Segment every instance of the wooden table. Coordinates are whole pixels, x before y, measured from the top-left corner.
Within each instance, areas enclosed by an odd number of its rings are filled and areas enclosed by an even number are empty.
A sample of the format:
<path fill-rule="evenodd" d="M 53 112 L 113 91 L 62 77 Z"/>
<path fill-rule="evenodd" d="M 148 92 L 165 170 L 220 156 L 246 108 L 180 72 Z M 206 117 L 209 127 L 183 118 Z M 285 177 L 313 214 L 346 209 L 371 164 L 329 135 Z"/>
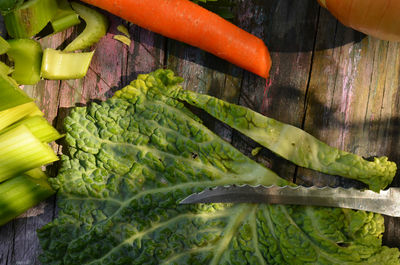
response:
<path fill-rule="evenodd" d="M 99 43 L 87 77 L 83 80 L 63 81 L 41 81 L 38 85 L 24 87 L 44 111 L 49 121 L 61 131 L 64 118 L 72 107 L 85 104 L 94 99 L 105 99 L 135 78 L 140 73 L 146 73 L 161 67 L 170 68 L 185 78 L 184 87 L 247 106 L 266 115 L 302 128 L 330 145 L 368 157 L 374 155 L 385 155 L 400 165 L 400 44 L 377 40 L 345 27 L 338 22 L 314 0 L 237 0 L 234 23 L 263 39 L 270 49 L 273 63 L 269 82 L 230 64 L 200 50 L 150 32 L 134 25 L 128 25 L 120 19 L 110 15 L 111 24 L 108 34 Z M 55 217 L 57 212 L 55 205 L 56 198 L 52 197 L 42 204 L 28 212 L 28 217 L 19 218 L 0 228 L 0 265 L 17 265 L 38 264 L 37 256 L 40 251 L 35 231 Z M 349 186 L 358 184 L 339 177 L 333 177 L 298 168 L 263 149 L 254 159 L 276 171 L 280 175 L 299 183 L 336 186 Z M 246 154 L 256 147 L 256 143 L 226 126 L 209 118 L 205 124 Z M 383 239 L 386 245 L 400 247 L 400 218 L 386 218 L 386 232 Z M 63 47 L 63 40 L 75 37 L 77 32 L 69 31 L 41 40 L 44 47 Z M 122 23 L 127 25 L 134 41 L 129 48 L 112 38 L 118 32 L 116 27 Z M 57 173 L 57 164 L 49 168 L 51 176 Z M 62 147 L 55 143 L 54 148 L 61 154 Z M 392 185 L 400 186 L 398 175 Z M 1 35 L 5 34 L 4 27 L 0 27 Z"/>

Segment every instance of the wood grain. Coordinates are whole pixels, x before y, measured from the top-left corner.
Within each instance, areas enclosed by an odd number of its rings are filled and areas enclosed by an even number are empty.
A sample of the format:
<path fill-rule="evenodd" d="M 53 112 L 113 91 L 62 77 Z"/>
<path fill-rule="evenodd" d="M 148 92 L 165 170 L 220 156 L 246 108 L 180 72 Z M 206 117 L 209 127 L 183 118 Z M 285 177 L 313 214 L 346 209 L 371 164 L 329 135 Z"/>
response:
<path fill-rule="evenodd" d="M 240 104 L 246 106 L 267 116 L 295 126 L 301 127 L 304 114 L 304 105 L 312 56 L 313 46 L 317 24 L 319 6 L 313 1 L 268 1 L 262 2 L 242 0 L 239 7 L 242 12 L 239 21 L 240 25 L 245 29 L 263 39 L 271 50 L 272 64 L 270 78 L 267 82 L 263 79 L 246 72 L 244 76 L 240 97 Z M 292 179 L 295 174 L 296 166 L 278 157 L 264 148 L 255 159 L 271 168 L 281 176 L 287 179 Z M 236 134 L 235 146 L 248 154 L 258 145 L 248 138 L 240 134 Z"/>

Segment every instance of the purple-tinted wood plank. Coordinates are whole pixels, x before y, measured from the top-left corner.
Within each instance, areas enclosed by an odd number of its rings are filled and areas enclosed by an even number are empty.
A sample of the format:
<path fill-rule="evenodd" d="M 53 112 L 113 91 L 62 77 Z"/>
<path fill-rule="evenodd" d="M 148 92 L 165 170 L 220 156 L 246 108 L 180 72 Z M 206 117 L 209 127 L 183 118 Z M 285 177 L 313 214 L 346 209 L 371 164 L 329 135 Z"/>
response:
<path fill-rule="evenodd" d="M 233 103 L 237 103 L 239 98 L 241 81 L 242 70 L 233 65 L 199 49 L 188 45 L 171 40 L 168 40 L 168 55 L 166 67 L 172 70 L 178 75 L 185 79 L 182 85 L 185 89 L 192 90 L 197 92 L 211 95 Z M 231 128 L 224 124 L 201 112 L 194 110 L 202 119 L 207 127 L 216 133 L 224 139 L 230 142 L 232 137 L 232 132 Z"/>
<path fill-rule="evenodd" d="M 128 27 L 132 42 L 128 50 L 127 63 L 124 69 L 124 74 L 122 77 L 122 86 L 129 84 L 132 80 L 136 79 L 138 74 L 143 74 L 148 73 L 157 69 L 164 67 L 165 55 L 165 45 L 166 41 L 164 37 L 142 28 L 132 24 L 129 24 Z"/>
<path fill-rule="evenodd" d="M 265 115 L 295 126 L 301 127 L 304 114 L 304 104 L 310 70 L 313 46 L 318 17 L 318 4 L 314 1 L 247 1 L 241 0 L 239 4 L 240 15 L 239 20 L 240 26 L 264 40 L 270 50 L 272 62 L 272 67 L 270 73 L 270 80 L 265 80 L 247 72 L 244 75 L 239 103 Z M 254 159 L 271 168 L 281 176 L 287 179 L 292 179 L 295 171 L 295 166 L 273 154 L 264 148 Z M 236 133 L 234 144 L 247 154 L 250 154 L 251 150 L 259 145 L 245 136 Z"/>

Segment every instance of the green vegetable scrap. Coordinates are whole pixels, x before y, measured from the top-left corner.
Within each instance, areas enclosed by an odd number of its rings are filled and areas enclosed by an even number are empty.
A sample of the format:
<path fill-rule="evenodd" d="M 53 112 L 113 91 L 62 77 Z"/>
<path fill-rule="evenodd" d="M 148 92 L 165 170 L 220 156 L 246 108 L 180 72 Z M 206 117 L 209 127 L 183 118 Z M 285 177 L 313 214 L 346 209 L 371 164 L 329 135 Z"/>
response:
<path fill-rule="evenodd" d="M 45 165 L 58 160 L 58 158 L 50 146 L 40 141 L 27 126 L 22 125 L 3 133 L 0 132 L 0 182 L 1 182 L 31 169 Z"/>
<path fill-rule="evenodd" d="M 56 0 L 28 0 L 21 5 L 16 8 L 11 12 L 6 13 L 4 16 L 4 22 L 8 33 L 11 37 L 16 38 L 29 38 L 39 33 L 51 20 L 55 16 L 57 12 L 57 4 Z"/>
<path fill-rule="evenodd" d="M 41 76 L 46 79 L 55 80 L 78 79 L 82 78 L 86 75 L 90 65 L 94 52 L 70 53 L 52 49 L 48 48 L 44 50 L 41 68 Z"/>
<path fill-rule="evenodd" d="M 57 160 L 58 157 L 48 143 L 63 137 L 50 125 L 47 120 L 43 118 L 43 114 L 30 97 L 22 90 L 18 86 L 15 80 L 7 75 L 10 71 L 8 65 L 0 68 L 0 226 L 18 216 L 31 207 L 50 196 L 55 192 L 49 185 L 47 181 L 47 177 L 40 168 L 41 167 Z M 12 42 L 10 50 L 15 48 Z"/>
<path fill-rule="evenodd" d="M 113 38 L 123 43 L 129 47 L 131 45 L 131 41 L 129 32 L 127 28 L 123 25 L 119 25 L 116 29 L 124 35 L 114 35 Z"/>
<path fill-rule="evenodd" d="M 40 258 L 43 264 L 252 264 L 399 264 L 399 250 L 382 246 L 383 217 L 378 214 L 334 208 L 253 204 L 216 204 L 178 205 L 179 201 L 190 194 L 216 185 L 248 183 L 286 185 L 287 182 L 268 169 L 250 159 L 207 129 L 196 116 L 177 101 L 154 92 L 162 88 L 174 88 L 181 80 L 168 71 L 161 70 L 147 75 L 141 75 L 128 86 L 116 93 L 115 97 L 99 104 L 93 103 L 88 107 L 75 108 L 65 120 L 66 140 L 69 145 L 69 156 L 64 156 L 58 177 L 50 180 L 53 187 L 58 190 L 58 205 L 60 209 L 58 218 L 38 231 L 43 253 Z"/>
<path fill-rule="evenodd" d="M 194 106 L 199 107 L 218 119 L 251 138 L 260 144 L 269 149 L 278 155 L 294 163 L 299 166 L 308 168 L 332 175 L 337 175 L 361 181 L 368 185 L 371 190 L 378 191 L 388 186 L 392 181 L 397 169 L 395 162 L 388 161 L 388 157 L 376 157 L 371 161 L 364 159 L 360 156 L 331 147 L 304 131 L 298 128 L 267 117 L 245 107 L 229 103 L 211 96 L 197 93 L 187 90 L 183 90 L 181 86 L 157 86 L 157 92 L 186 102 Z M 172 72 L 165 74 L 159 71 L 159 74 L 170 76 L 175 79 Z"/>
<path fill-rule="evenodd" d="M 64 50 L 66 52 L 70 52 L 87 48 L 98 42 L 106 33 L 109 25 L 108 19 L 104 15 L 97 11 L 91 8 L 85 6 L 76 2 L 71 2 L 72 7 L 86 23 L 86 26 L 83 32 L 67 46 Z"/>
<path fill-rule="evenodd" d="M 16 8 L 23 3 L 24 0 L 3 0 L 1 1 L 0 2 L 0 12 L 4 14 L 5 14 L 11 11 Z"/>
<path fill-rule="evenodd" d="M 9 50 L 10 46 L 6 40 L 0 36 L 0 55 L 4 54 Z"/>
<path fill-rule="evenodd" d="M 49 143 L 56 140 L 60 139 L 62 136 L 44 117 L 36 115 L 32 116 L 29 116 L 9 126 L 0 132 L 0 134 L 4 133 L 22 125 L 28 128 L 33 135 L 40 141 L 44 143 Z"/>
<path fill-rule="evenodd" d="M 31 115 L 36 112 L 40 113 L 39 116 L 43 115 L 43 114 L 38 108 L 34 102 L 27 102 L 29 103 L 22 104 L 15 107 L 14 107 L 0 111 L 0 132 L 2 132 L 11 125 L 22 119 Z"/>
<path fill-rule="evenodd" d="M 12 72 L 12 76 L 19 84 L 30 85 L 34 85 L 40 81 L 40 72 L 43 52 L 40 43 L 34 40 L 30 39 L 13 39 L 8 41 L 10 48 L 7 53 L 8 57 L 14 62 L 14 71 Z"/>
<path fill-rule="evenodd" d="M 23 174 L 25 175 L 20 175 L 4 182 L 0 183 L 0 226 L 1 226 L 37 204 L 55 193 L 48 183 L 47 178 L 41 177 L 33 177 Z M 33 173 L 37 175 L 37 172 Z"/>
<path fill-rule="evenodd" d="M 19 105 L 33 101 L 33 99 L 28 96 L 23 90 L 19 88 L 15 80 L 8 76 L 10 69 L 4 66 L 1 68 L 0 75 L 0 118 L 3 111 Z M 0 123 L 0 129 L 1 127 L 1 121 Z"/>
<path fill-rule="evenodd" d="M 79 14 L 75 12 L 71 7 L 70 3 L 66 0 L 59 0 L 57 1 L 58 9 L 56 15 L 52 18 L 51 23 L 54 33 L 60 32 L 66 29 L 76 25 L 80 24 Z"/>

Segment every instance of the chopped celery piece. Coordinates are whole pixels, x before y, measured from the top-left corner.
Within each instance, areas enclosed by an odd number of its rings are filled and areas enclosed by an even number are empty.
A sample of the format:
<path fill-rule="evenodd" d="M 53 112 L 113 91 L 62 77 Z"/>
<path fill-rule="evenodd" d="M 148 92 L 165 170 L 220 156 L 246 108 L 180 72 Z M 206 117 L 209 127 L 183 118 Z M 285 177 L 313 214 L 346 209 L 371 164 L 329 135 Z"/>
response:
<path fill-rule="evenodd" d="M 18 87 L 18 85 L 15 80 L 2 71 L 4 71 L 4 67 L 3 69 L 0 73 L 0 112 L 7 109 L 26 103 L 34 101 L 33 100 L 33 99 L 28 96 L 23 90 Z M 0 124 L 1 126 L 1 121 Z"/>
<path fill-rule="evenodd" d="M 8 75 L 12 73 L 13 69 L 7 65 L 3 62 L 0 61 L 0 74 Z"/>
<path fill-rule="evenodd" d="M 45 179 L 47 179 L 47 175 L 46 174 L 42 169 L 41 166 L 40 168 L 36 168 L 26 171 L 24 174 L 29 176 L 33 178 L 40 179 L 40 178 Z"/>
<path fill-rule="evenodd" d="M 42 113 L 34 102 L 30 102 L 28 103 L 22 104 L 15 107 L 0 111 L 0 130 L 2 130 L 8 126 L 20 120 L 25 117 L 29 116 L 33 113 L 38 113 L 42 114 Z"/>
<path fill-rule="evenodd" d="M 0 184 L 0 226 L 20 215 L 30 208 L 54 194 L 55 192 L 48 183 L 46 178 L 34 178 L 27 175 L 19 175 Z"/>
<path fill-rule="evenodd" d="M 106 34 L 107 30 L 109 24 L 107 19 L 104 15 L 100 13 L 95 10 L 75 2 L 71 3 L 73 9 L 81 16 L 86 23 L 86 26 L 83 32 L 66 47 L 64 51 L 69 52 L 84 49 L 89 47 L 96 43 Z"/>
<path fill-rule="evenodd" d="M 42 77 L 48 79 L 57 80 L 76 79 L 83 78 L 86 74 L 88 70 L 94 51 L 90 52 L 82 53 L 68 53 L 48 48 L 44 50 L 42 62 L 41 73 Z"/>
<path fill-rule="evenodd" d="M 44 116 L 44 113 L 38 108 L 37 108 L 27 115 L 27 117 L 40 116 Z"/>
<path fill-rule="evenodd" d="M 9 50 L 10 46 L 6 40 L 0 36 L 0 55 L 4 54 Z"/>
<path fill-rule="evenodd" d="M 10 48 L 7 53 L 8 57 L 15 63 L 14 70 L 12 76 L 19 84 L 30 85 L 34 85 L 40 81 L 40 71 L 42 56 L 43 52 L 41 46 L 37 41 L 30 39 L 14 39 L 8 41 Z"/>
<path fill-rule="evenodd" d="M 41 141 L 45 143 L 49 143 L 56 140 L 61 138 L 62 136 L 44 117 L 40 116 L 31 116 L 33 117 L 28 117 L 21 120 L 15 123 L 0 131 L 0 135 L 9 131 L 21 125 L 25 125 L 32 133 L 35 137 L 36 137 Z"/>
<path fill-rule="evenodd" d="M 58 0 L 57 2 L 58 6 L 58 10 L 56 15 L 55 16 L 51 21 L 51 23 L 54 33 L 60 32 L 68 28 L 78 24 L 80 23 L 79 15 L 73 10 L 72 10 L 71 6 L 67 0 Z"/>
<path fill-rule="evenodd" d="M 22 125 L 0 135 L 0 182 L 1 182 L 12 177 L 29 170 L 59 160 L 52 149 L 48 145 L 43 143 L 33 135 L 31 131 L 26 126 Z"/>
<path fill-rule="evenodd" d="M 29 0 L 11 12 L 4 15 L 4 20 L 7 31 L 10 36 L 14 38 L 28 38 L 33 36 L 39 33 L 51 20 L 55 16 L 57 12 L 57 4 L 56 0 Z"/>
<path fill-rule="evenodd" d="M 4 14 L 5 14 L 11 11 L 16 8 L 23 3 L 24 0 L 1 0 L 0 3 L 0 11 Z"/>

